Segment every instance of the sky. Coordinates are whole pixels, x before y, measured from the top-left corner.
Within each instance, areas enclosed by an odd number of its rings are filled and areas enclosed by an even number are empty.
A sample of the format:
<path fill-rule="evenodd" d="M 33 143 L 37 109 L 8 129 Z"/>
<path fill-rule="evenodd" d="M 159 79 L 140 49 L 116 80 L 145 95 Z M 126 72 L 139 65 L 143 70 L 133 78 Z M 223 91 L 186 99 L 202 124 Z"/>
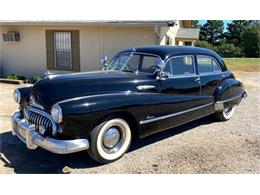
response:
<path fill-rule="evenodd" d="M 227 24 L 232 22 L 232 20 L 223 20 L 225 29 L 226 31 Z M 203 25 L 204 24 L 205 24 L 207 20 L 199 20 L 199 24 Z"/>

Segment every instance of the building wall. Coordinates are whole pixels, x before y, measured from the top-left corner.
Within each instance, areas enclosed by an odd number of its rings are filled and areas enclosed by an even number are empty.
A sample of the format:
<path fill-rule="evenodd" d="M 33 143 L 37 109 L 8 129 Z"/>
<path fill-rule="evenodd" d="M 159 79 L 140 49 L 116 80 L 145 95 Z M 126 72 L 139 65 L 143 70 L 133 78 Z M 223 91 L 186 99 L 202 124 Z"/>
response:
<path fill-rule="evenodd" d="M 1 38 L 2 32 L 2 27 L 0 24 L 0 76 L 1 78 L 3 73 L 2 68 L 2 36 Z"/>
<path fill-rule="evenodd" d="M 43 74 L 46 70 L 46 56 L 45 39 L 45 35 L 44 31 L 42 27 L 37 27 L 15 26 L 2 26 L 2 32 L 14 31 L 18 31 L 20 34 L 20 41 L 11 43 L 3 42 L 2 47 L 2 58 L 3 72 L 3 76 L 7 76 L 15 73 L 24 76 L 30 76 L 39 75 Z"/>
<path fill-rule="evenodd" d="M 146 45 L 157 44 L 157 36 L 153 27 L 149 26 L 97 26 L 2 26 L 2 32 L 0 27 L 0 33 L 11 31 L 18 31 L 20 34 L 20 42 L 10 43 L 3 43 L 1 36 L 0 47 L 2 44 L 2 55 L 0 55 L 0 59 L 2 59 L 3 75 L 1 76 L 6 76 L 14 73 L 28 77 L 38 75 L 42 75 L 47 71 L 46 62 L 46 49 L 45 30 L 50 29 L 56 30 L 60 29 L 67 30 L 80 30 L 80 57 L 81 71 L 100 70 L 100 56 L 106 55 L 110 58 L 122 49 L 139 45 Z"/>
<path fill-rule="evenodd" d="M 134 47 L 138 45 L 148 45 L 157 44 L 157 40 L 155 32 L 153 27 L 113 27 L 106 26 L 102 27 L 82 27 L 80 30 L 80 36 L 81 42 L 80 40 L 81 56 L 81 71 L 95 70 L 100 69 L 100 57 L 104 55 L 108 56 L 110 60 L 116 53 L 125 48 Z"/>
<path fill-rule="evenodd" d="M 169 45 L 174 46 L 176 42 L 175 41 L 176 36 L 177 32 L 180 27 L 180 21 L 176 21 L 175 25 L 171 27 L 161 27 L 160 30 L 160 45 L 165 45 L 166 43 L 166 37 L 169 37 L 170 41 Z"/>

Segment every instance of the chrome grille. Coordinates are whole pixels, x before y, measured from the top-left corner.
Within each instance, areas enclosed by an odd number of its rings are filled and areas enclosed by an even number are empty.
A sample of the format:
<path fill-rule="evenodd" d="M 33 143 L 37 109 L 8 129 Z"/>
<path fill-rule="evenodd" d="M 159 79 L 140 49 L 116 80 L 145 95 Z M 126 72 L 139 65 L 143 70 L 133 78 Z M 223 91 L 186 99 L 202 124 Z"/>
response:
<path fill-rule="evenodd" d="M 24 110 L 24 116 L 27 121 L 31 124 L 35 125 L 35 129 L 39 131 L 39 127 L 41 126 L 45 128 L 46 132 L 54 134 L 56 133 L 56 124 L 53 120 L 51 116 L 47 113 L 39 109 L 38 109 L 31 107 L 26 107 Z"/>

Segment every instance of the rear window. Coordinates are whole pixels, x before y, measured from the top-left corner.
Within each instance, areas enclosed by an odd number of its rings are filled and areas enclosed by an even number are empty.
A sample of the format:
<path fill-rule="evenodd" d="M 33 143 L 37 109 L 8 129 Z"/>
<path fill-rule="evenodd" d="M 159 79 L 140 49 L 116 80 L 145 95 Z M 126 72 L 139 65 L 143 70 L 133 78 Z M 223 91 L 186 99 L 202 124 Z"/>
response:
<path fill-rule="evenodd" d="M 177 75 L 175 76 L 182 75 L 190 75 L 195 73 L 194 65 L 194 61 L 192 56 L 178 56 L 180 57 L 175 57 L 169 60 L 166 64 L 165 69 L 164 67 L 164 72 L 169 73 L 172 75 Z"/>
<path fill-rule="evenodd" d="M 204 73 L 217 72 L 221 71 L 221 70 L 218 64 L 215 60 L 210 57 L 204 56 L 197 56 L 197 60 L 198 68 L 199 73 Z"/>

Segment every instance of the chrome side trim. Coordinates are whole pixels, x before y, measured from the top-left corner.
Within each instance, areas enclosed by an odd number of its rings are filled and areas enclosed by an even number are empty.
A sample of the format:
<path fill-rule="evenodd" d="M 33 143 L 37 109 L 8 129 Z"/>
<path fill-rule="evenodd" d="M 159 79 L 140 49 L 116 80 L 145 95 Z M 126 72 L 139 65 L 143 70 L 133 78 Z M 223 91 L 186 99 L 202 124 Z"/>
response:
<path fill-rule="evenodd" d="M 238 96 L 225 100 L 220 101 L 216 101 L 215 106 L 215 110 L 218 111 L 222 111 L 224 108 L 224 103 L 234 100 L 241 98 L 242 100 L 242 98 L 246 98 L 247 94 L 245 91 L 244 93 Z"/>
<path fill-rule="evenodd" d="M 38 146 L 48 151 L 58 154 L 65 154 L 72 153 L 84 150 L 87 150 L 89 147 L 89 141 L 86 139 L 63 140 L 60 140 L 52 138 L 47 136 L 47 137 L 41 135 L 35 130 L 35 126 L 34 125 L 30 125 L 25 119 L 21 119 L 21 113 L 19 112 L 14 113 L 14 114 L 11 119 L 12 127 L 12 134 L 15 135 L 22 141 L 26 144 L 27 148 L 32 149 L 36 149 Z"/>
<path fill-rule="evenodd" d="M 214 104 L 212 103 L 208 103 L 210 104 L 207 104 L 193 108 L 183 111 L 167 115 L 163 116 L 150 119 L 144 120 L 139 122 L 139 124 L 145 124 L 153 122 L 160 120 L 166 119 L 172 117 L 187 113 L 193 111 L 209 106 Z"/>
<path fill-rule="evenodd" d="M 234 100 L 240 98 L 242 98 L 243 94 L 240 95 L 226 100 L 218 101 L 216 102 L 220 103 L 223 103 Z"/>
<path fill-rule="evenodd" d="M 151 85 L 142 85 L 135 87 L 139 90 L 146 90 L 155 88 L 155 86 Z"/>

